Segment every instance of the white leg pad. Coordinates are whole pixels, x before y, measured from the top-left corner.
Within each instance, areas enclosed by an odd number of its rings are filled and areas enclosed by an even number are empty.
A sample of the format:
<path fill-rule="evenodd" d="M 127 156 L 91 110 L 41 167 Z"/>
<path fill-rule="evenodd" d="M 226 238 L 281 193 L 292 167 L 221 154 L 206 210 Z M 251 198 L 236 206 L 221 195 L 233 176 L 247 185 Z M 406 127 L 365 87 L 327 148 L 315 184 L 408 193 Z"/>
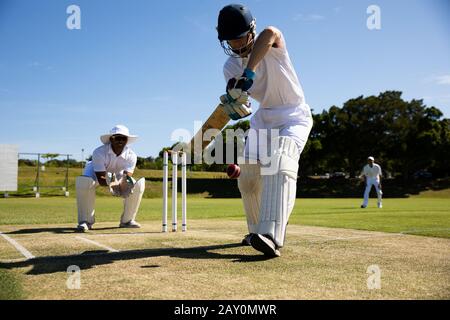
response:
<path fill-rule="evenodd" d="M 141 201 L 145 188 L 145 178 L 140 178 L 135 184 L 133 191 L 128 197 L 124 199 L 124 209 L 123 213 L 121 217 L 121 223 L 127 223 L 133 220 L 135 220 Z"/>
<path fill-rule="evenodd" d="M 294 140 L 288 137 L 279 137 L 279 148 L 275 152 L 271 162 L 276 161 L 275 165 L 277 169 L 275 174 L 263 176 L 263 183 L 262 200 L 260 214 L 260 221 L 258 227 L 258 233 L 271 236 L 277 246 L 282 247 L 284 243 L 286 228 L 289 218 L 294 206 L 296 197 L 296 187 L 298 167 L 300 152 Z M 275 163 L 271 163 L 272 168 Z"/>
<path fill-rule="evenodd" d="M 94 211 L 95 203 L 95 194 L 96 182 L 91 177 L 83 176 L 76 177 L 77 210 L 78 208 L 78 224 L 85 222 L 92 225 L 95 221 L 95 209 Z"/>
<path fill-rule="evenodd" d="M 241 194 L 245 212 L 246 213 L 248 229 L 249 233 L 256 233 L 259 220 L 259 216 L 261 200 L 262 184 L 262 179 L 261 175 L 260 164 L 239 164 L 241 171 L 240 175 L 238 179 L 238 186 Z"/>

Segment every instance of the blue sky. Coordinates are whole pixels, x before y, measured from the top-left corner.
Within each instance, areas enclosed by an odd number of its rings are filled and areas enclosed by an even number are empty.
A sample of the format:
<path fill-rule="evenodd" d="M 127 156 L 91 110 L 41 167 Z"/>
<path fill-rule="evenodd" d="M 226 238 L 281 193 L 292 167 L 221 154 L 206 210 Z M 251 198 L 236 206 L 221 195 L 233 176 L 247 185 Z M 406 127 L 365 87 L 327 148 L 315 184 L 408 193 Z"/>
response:
<path fill-rule="evenodd" d="M 87 155 L 100 144 L 99 136 L 119 122 L 126 125 L 141 138 L 133 147 L 140 157 L 155 156 L 162 147 L 171 145 L 170 135 L 177 127 L 193 131 L 194 121 L 204 121 L 212 111 L 224 89 L 222 66 L 226 58 L 218 43 L 215 29 L 218 11 L 229 2 L 216 0 L 174 0 L 170 1 L 120 0 L 111 1 L 101 0 L 0 0 L 0 108 L 3 120 L 0 129 L 0 143 L 19 144 L 21 152 L 46 152 L 69 153 L 80 160 L 82 147 Z M 384 90 L 401 90 L 406 99 L 423 98 L 426 104 L 440 108 L 450 118 L 450 2 L 445 0 L 331 0 L 309 1 L 287 0 L 275 1 L 249 0 L 244 2 L 256 17 L 258 31 L 270 24 L 283 30 L 291 57 L 303 87 L 307 101 L 316 113 L 360 95 L 375 95 Z M 68 30 L 66 26 L 66 7 L 76 3 L 81 9 L 81 30 Z M 381 8 L 381 30 L 368 30 L 366 8 L 373 3 Z"/>

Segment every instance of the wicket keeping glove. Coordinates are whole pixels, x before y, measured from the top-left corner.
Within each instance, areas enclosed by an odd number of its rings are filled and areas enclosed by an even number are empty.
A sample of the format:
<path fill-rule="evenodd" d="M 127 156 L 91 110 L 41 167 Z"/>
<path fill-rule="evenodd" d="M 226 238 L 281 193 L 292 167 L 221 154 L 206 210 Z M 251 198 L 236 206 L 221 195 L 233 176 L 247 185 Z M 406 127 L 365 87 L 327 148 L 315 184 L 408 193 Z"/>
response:
<path fill-rule="evenodd" d="M 124 174 L 120 180 L 117 180 L 115 174 L 113 173 L 107 173 L 107 175 L 106 180 L 109 187 L 110 193 L 114 196 L 125 198 L 126 198 L 131 194 L 133 193 L 135 182 L 133 178 L 128 176 L 129 175 Z"/>

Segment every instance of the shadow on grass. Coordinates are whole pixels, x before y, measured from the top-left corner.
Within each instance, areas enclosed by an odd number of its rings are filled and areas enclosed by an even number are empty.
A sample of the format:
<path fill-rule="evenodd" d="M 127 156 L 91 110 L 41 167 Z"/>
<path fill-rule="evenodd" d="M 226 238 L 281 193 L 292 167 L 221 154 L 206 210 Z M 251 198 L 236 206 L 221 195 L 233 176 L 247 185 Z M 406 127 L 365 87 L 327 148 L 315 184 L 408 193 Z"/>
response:
<path fill-rule="evenodd" d="M 24 234 L 48 233 L 61 234 L 78 234 L 83 235 L 81 234 L 88 235 L 118 235 L 123 234 L 127 235 L 132 234 L 159 234 L 162 232 L 156 231 L 146 231 L 148 232 L 130 231 L 133 230 L 138 230 L 136 229 L 130 229 L 115 227 L 108 227 L 94 228 L 87 233 L 79 232 L 76 228 L 64 227 L 51 227 L 47 228 L 31 228 L 23 229 L 7 232 L 2 233 L 11 235 Z M 99 232 L 101 233 L 95 233 L 95 231 L 105 231 L 107 230 L 131 230 L 128 232 L 117 232 L 105 233 Z"/>
<path fill-rule="evenodd" d="M 9 194 L 8 192 L 9 198 L 36 198 L 36 194 L 34 192 L 30 193 L 26 193 L 18 192 L 19 193 L 10 192 Z M 64 194 L 42 193 L 41 192 L 39 198 L 51 198 L 56 197 L 63 198 L 67 198 Z"/>
<path fill-rule="evenodd" d="M 64 234 L 73 233 L 77 233 L 76 228 L 62 227 L 52 227 L 50 228 L 31 228 L 23 229 L 7 232 L 2 232 L 5 234 L 25 234 L 46 233 Z"/>
<path fill-rule="evenodd" d="M 119 261 L 148 258 L 165 256 L 169 257 L 187 259 L 227 259 L 233 262 L 252 262 L 263 261 L 271 259 L 261 254 L 246 255 L 240 254 L 226 254 L 214 252 L 209 252 L 213 250 L 230 249 L 243 246 L 239 243 L 233 243 L 231 244 L 225 244 L 187 248 L 164 248 L 148 249 L 132 250 L 117 252 L 110 252 L 102 250 L 88 251 L 78 255 L 57 256 L 39 257 L 23 261 L 15 262 L 0 262 L 0 269 L 11 269 L 33 267 L 25 274 L 34 275 L 49 274 L 59 272 L 66 272 L 68 267 L 72 265 L 76 265 L 82 270 L 90 269 L 96 266 L 104 265 Z M 155 265 L 143 266 L 141 268 L 151 268 Z"/>
<path fill-rule="evenodd" d="M 67 234 L 71 234 L 76 233 L 83 234 L 85 233 L 79 232 L 74 226 L 73 228 L 69 227 L 48 227 L 46 228 L 31 228 L 23 229 L 7 232 L 2 232 L 5 234 L 27 234 L 44 233 Z M 123 228 L 115 227 L 102 227 L 100 228 L 93 228 L 93 231 L 116 230 L 123 230 Z M 123 234 L 129 234 L 129 232 L 123 232 Z M 119 233 L 112 233 L 115 234 L 122 234 L 118 232 Z M 150 232 L 145 232 L 148 233 Z M 91 233 L 94 234 L 96 233 Z M 102 234 L 104 233 L 99 233 Z"/>

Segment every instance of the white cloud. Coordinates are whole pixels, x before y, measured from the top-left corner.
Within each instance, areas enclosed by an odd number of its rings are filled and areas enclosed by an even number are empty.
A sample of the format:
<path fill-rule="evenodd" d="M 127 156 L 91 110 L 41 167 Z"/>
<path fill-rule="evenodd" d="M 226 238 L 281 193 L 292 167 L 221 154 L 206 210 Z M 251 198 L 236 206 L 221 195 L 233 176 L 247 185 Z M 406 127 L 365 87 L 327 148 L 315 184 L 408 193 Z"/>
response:
<path fill-rule="evenodd" d="M 28 66 L 31 67 L 38 68 L 36 67 L 41 67 L 42 65 L 42 63 L 35 61 L 28 63 Z"/>
<path fill-rule="evenodd" d="M 444 104 L 449 104 L 450 102 L 450 95 L 446 95 L 438 97 L 438 102 Z"/>
<path fill-rule="evenodd" d="M 424 79 L 425 83 L 430 83 L 440 85 L 450 85 L 450 74 L 442 75 L 438 75 L 440 76 L 434 75 L 430 76 Z"/>
<path fill-rule="evenodd" d="M 438 76 L 434 79 L 436 84 L 443 85 L 450 85 L 450 75 L 441 75 L 443 76 Z"/>
<path fill-rule="evenodd" d="M 294 21 L 298 21 L 311 22 L 321 21 L 325 19 L 325 16 L 317 14 L 306 14 L 298 13 L 300 14 L 296 14 L 293 18 Z"/>
<path fill-rule="evenodd" d="M 153 96 L 151 99 L 151 101 L 158 102 L 167 102 L 171 100 L 171 97 L 167 96 Z"/>
<path fill-rule="evenodd" d="M 54 67 L 50 65 L 45 64 L 38 61 L 30 61 L 32 62 L 28 62 L 27 67 L 31 69 L 39 70 L 54 71 Z"/>
<path fill-rule="evenodd" d="M 424 100 L 429 100 L 434 102 L 435 103 L 446 104 L 450 103 L 450 95 L 448 94 L 446 95 L 440 95 L 432 97 L 424 97 Z"/>

